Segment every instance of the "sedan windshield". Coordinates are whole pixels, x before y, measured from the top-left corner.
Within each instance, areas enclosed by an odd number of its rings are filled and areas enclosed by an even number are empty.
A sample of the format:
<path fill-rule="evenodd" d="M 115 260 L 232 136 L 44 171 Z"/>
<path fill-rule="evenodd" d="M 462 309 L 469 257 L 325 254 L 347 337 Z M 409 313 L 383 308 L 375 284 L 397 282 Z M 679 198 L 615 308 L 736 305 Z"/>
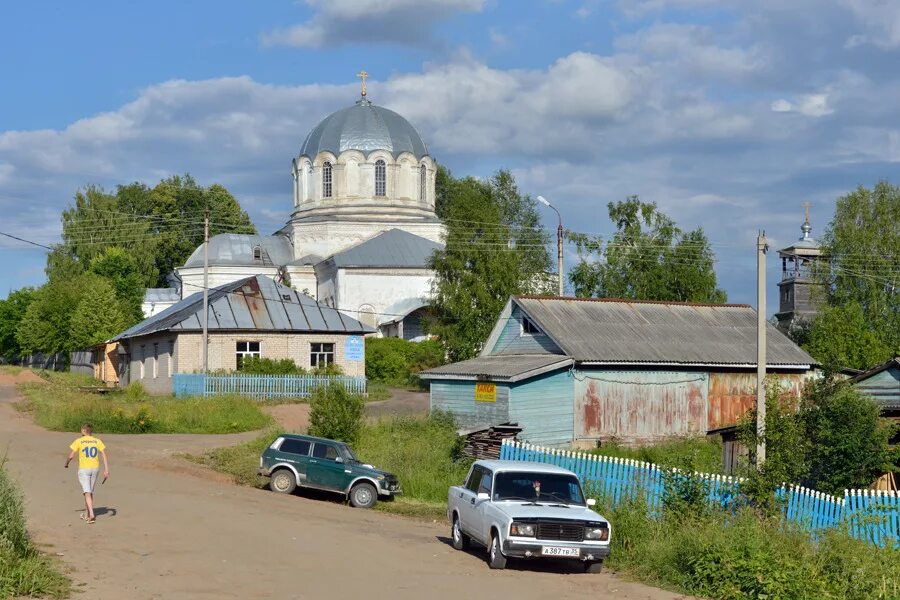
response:
<path fill-rule="evenodd" d="M 502 472 L 496 475 L 494 482 L 493 497 L 494 501 L 509 500 L 521 500 L 531 502 L 541 502 L 584 505 L 584 497 L 578 480 L 575 476 L 555 473 L 523 472 Z"/>

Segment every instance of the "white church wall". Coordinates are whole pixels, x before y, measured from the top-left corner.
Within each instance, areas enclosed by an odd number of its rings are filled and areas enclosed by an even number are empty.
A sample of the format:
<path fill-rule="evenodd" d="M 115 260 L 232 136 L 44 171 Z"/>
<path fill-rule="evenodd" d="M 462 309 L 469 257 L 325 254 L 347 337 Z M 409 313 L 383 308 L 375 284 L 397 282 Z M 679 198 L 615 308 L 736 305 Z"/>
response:
<path fill-rule="evenodd" d="M 390 220 L 372 222 L 358 221 L 338 221 L 320 222 L 296 221 L 293 225 L 294 257 L 298 258 L 310 254 L 327 257 L 362 242 L 390 229 L 397 228 L 439 243 L 443 243 L 445 228 L 440 222 L 409 222 Z"/>
<path fill-rule="evenodd" d="M 278 269 L 274 267 L 268 267 L 257 265 L 250 265 L 246 266 L 209 266 L 208 288 L 213 288 L 256 275 L 264 275 L 275 279 L 278 275 Z M 182 268 L 177 269 L 182 282 L 182 299 L 203 290 L 203 267 Z"/>
<path fill-rule="evenodd" d="M 369 312 L 374 308 L 376 320 L 380 321 L 385 319 L 384 311 L 397 302 L 407 298 L 424 298 L 430 296 L 433 273 L 426 269 L 338 269 L 336 296 L 338 300 L 336 308 L 362 321 L 360 311 Z"/>

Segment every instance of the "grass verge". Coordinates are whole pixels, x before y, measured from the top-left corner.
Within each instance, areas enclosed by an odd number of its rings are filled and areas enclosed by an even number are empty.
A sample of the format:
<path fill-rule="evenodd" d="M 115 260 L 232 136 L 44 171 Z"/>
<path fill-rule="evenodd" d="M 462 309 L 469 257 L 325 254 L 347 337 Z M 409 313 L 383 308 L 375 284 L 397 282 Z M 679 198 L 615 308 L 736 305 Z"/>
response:
<path fill-rule="evenodd" d="M 693 470 L 710 473 L 719 473 L 723 472 L 722 457 L 722 444 L 718 437 L 687 437 L 671 439 L 657 444 L 633 448 L 613 443 L 604 443 L 601 447 L 587 451 L 592 454 L 633 459 L 648 462 L 665 467 L 673 467 Z"/>
<path fill-rule="evenodd" d="M 827 531 L 817 542 L 807 533 L 776 519 L 763 519 L 747 508 L 730 512 L 718 511 L 689 515 L 668 514 L 658 519 L 650 518 L 643 505 L 625 503 L 614 509 L 605 509 L 604 513 L 613 524 L 613 545 L 608 565 L 646 583 L 708 598 L 737 599 L 765 598 L 772 599 L 895 599 L 900 597 L 900 551 L 883 549 L 852 538 L 838 530 Z"/>
<path fill-rule="evenodd" d="M 217 434 L 258 430 L 271 425 L 272 421 L 254 400 L 235 396 L 195 397 L 177 399 L 172 396 L 149 396 L 138 386 L 101 395 L 79 390 L 82 380 L 69 374 L 51 373 L 47 384 L 25 384 L 20 386 L 26 400 L 16 405 L 20 410 L 31 413 L 36 423 L 49 430 L 77 432 L 85 421 L 91 423 L 97 433 L 197 433 Z"/>
<path fill-rule="evenodd" d="M 40 553 L 33 545 L 26 531 L 23 498 L 21 493 L 5 470 L 4 461 L 0 459 L 0 598 L 35 597 L 67 598 L 70 594 L 71 584 L 68 578 L 61 573 L 54 562 Z"/>

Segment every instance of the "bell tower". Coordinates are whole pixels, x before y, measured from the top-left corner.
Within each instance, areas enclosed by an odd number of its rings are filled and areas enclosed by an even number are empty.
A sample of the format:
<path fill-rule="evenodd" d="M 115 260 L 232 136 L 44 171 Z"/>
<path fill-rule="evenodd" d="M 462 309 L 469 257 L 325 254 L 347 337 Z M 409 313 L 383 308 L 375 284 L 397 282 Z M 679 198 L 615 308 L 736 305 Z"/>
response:
<path fill-rule="evenodd" d="M 775 314 L 779 329 L 785 332 L 801 322 L 809 322 L 816 316 L 816 295 L 822 284 L 815 277 L 815 268 L 822 255 L 819 245 L 811 236 L 812 227 L 809 222 L 809 202 L 805 202 L 806 218 L 801 228 L 802 235 L 796 243 L 778 251 L 782 264 L 782 277 L 779 283 L 779 311 Z"/>

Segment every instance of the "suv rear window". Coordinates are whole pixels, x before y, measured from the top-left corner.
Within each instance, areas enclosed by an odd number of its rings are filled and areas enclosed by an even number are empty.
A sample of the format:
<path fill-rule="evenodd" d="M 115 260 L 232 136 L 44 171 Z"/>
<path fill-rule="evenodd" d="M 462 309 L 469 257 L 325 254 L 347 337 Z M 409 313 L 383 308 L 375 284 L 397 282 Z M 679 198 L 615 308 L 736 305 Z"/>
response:
<path fill-rule="evenodd" d="M 278 449 L 282 452 L 306 456 L 308 455 L 311 443 L 309 441 L 285 438 Z"/>

